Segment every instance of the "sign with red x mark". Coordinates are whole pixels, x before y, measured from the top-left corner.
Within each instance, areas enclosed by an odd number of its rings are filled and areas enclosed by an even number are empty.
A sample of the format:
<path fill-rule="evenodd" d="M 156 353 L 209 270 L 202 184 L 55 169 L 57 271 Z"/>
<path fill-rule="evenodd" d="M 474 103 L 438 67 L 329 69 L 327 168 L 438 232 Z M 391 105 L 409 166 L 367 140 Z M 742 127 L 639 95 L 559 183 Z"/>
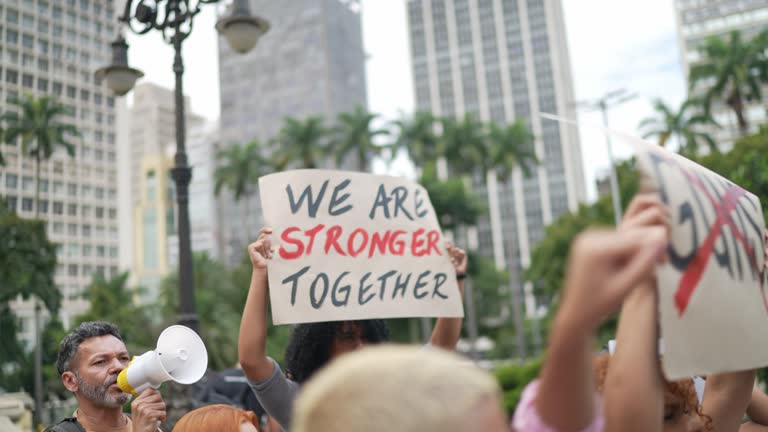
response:
<path fill-rule="evenodd" d="M 667 378 L 671 380 L 698 375 L 749 369 L 768 365 L 768 344 L 764 342 L 768 329 L 768 295 L 765 284 L 765 222 L 760 203 L 757 197 L 725 178 L 681 156 L 638 139 L 630 139 L 635 144 L 644 189 L 656 191 L 672 213 L 671 236 L 667 260 L 657 271 L 662 332 L 665 348 L 663 367 Z"/>

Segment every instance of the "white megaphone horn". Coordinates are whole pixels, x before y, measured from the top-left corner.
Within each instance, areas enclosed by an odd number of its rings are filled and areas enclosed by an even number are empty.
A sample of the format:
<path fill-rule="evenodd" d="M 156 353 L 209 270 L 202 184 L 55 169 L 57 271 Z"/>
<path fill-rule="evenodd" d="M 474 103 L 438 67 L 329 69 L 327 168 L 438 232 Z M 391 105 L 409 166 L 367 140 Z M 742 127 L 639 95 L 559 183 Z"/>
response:
<path fill-rule="evenodd" d="M 157 389 L 163 382 L 172 380 L 182 384 L 191 384 L 197 382 L 204 374 L 207 368 L 208 358 L 206 348 L 202 340 L 194 331 L 187 327 L 179 325 L 174 325 L 165 329 L 158 338 L 157 348 L 133 359 L 127 368 L 120 372 L 117 379 L 117 383 L 121 390 L 136 396 L 149 387 Z"/>

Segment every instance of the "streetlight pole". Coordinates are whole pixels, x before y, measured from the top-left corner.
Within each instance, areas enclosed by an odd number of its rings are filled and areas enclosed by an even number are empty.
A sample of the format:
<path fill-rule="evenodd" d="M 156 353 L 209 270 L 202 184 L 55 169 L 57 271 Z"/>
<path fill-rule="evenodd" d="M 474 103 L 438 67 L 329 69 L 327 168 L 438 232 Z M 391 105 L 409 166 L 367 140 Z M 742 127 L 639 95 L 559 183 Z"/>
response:
<path fill-rule="evenodd" d="M 163 39 L 174 47 L 173 69 L 175 76 L 175 87 L 174 91 L 176 150 L 172 175 L 175 184 L 178 209 L 179 268 L 179 323 L 188 327 L 199 333 L 200 329 L 195 307 L 193 269 L 189 214 L 189 186 L 192 176 L 192 170 L 188 163 L 186 151 L 186 132 L 183 87 L 184 66 L 182 56 L 182 44 L 191 33 L 195 16 L 200 12 L 201 4 L 218 4 L 219 0 L 126 0 L 124 14 L 118 18 L 127 28 L 139 35 L 145 34 L 154 29 L 162 32 Z M 254 47 L 259 37 L 270 29 L 269 22 L 258 17 L 251 16 L 248 0 L 234 0 L 231 15 L 217 21 L 216 28 L 228 41 L 233 50 L 243 54 Z M 122 96 L 131 90 L 136 80 L 143 75 L 140 71 L 129 67 L 127 63 L 127 44 L 121 36 L 112 44 L 114 63 L 96 71 L 97 76 L 105 78 L 109 87 L 118 95 Z"/>
<path fill-rule="evenodd" d="M 636 94 L 628 94 L 625 89 L 619 89 L 605 94 L 597 100 L 587 103 L 587 108 L 601 111 L 605 131 L 607 151 L 610 165 L 609 178 L 616 227 L 620 224 L 622 217 L 622 209 L 620 201 L 620 194 L 618 186 L 618 181 L 612 149 L 611 135 L 607 130 L 609 129 L 608 110 L 636 98 Z"/>

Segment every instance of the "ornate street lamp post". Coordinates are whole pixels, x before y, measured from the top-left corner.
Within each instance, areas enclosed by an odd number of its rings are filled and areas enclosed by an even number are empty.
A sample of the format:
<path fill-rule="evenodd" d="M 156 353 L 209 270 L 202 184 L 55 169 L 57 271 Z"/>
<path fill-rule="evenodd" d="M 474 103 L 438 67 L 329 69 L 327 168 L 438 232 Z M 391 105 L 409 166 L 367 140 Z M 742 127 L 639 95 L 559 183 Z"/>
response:
<path fill-rule="evenodd" d="M 183 42 L 191 33 L 195 16 L 199 13 L 203 4 L 216 4 L 221 0 L 126 0 L 124 12 L 118 20 L 136 34 L 145 34 L 154 29 L 161 32 L 165 42 L 174 46 L 175 100 L 176 151 L 172 177 L 175 183 L 178 209 L 179 267 L 179 323 L 188 326 L 199 333 L 199 322 L 195 309 L 188 201 L 188 190 L 192 175 L 192 171 L 188 164 L 185 146 L 186 132 L 182 80 L 184 68 L 181 52 Z M 217 31 L 225 37 L 233 50 L 240 53 L 246 53 L 255 46 L 259 38 L 270 29 L 267 20 L 250 15 L 249 0 L 233 0 L 231 15 L 220 19 L 216 25 Z M 128 46 L 121 35 L 112 44 L 112 64 L 96 71 L 96 75 L 106 81 L 108 87 L 117 95 L 124 95 L 132 89 L 137 79 L 143 76 L 142 72 L 128 66 L 127 57 Z"/>

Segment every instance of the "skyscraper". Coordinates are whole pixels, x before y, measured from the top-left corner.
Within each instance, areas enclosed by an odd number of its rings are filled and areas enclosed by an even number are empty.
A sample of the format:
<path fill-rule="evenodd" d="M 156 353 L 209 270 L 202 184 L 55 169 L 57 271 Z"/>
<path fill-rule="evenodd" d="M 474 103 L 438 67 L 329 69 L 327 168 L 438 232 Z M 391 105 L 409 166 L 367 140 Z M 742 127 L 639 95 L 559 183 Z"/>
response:
<path fill-rule="evenodd" d="M 117 29 L 113 2 L 102 0 L 81 1 L 71 0 L 4 0 L 0 6 L 1 28 L 0 51 L 0 68 L 2 72 L 0 83 L 0 112 L 13 109 L 8 101 L 23 94 L 57 96 L 71 111 L 70 121 L 79 128 L 83 136 L 71 139 L 76 145 L 76 156 L 72 158 L 60 151 L 40 167 L 40 217 L 46 220 L 50 239 L 59 245 L 55 281 L 63 296 L 61 317 L 66 327 L 73 317 L 85 311 L 88 302 L 79 297 L 95 273 L 113 277 L 118 271 L 118 243 L 115 117 L 115 101 L 105 84 L 94 79 L 94 70 L 109 61 L 109 45 Z M 32 158 L 23 154 L 18 144 L 2 146 L 7 165 L 3 167 L 0 193 L 8 206 L 24 217 L 34 217 L 35 170 Z M 34 312 L 31 302 L 15 302 L 12 306 L 21 323 L 21 338 L 29 343 L 34 340 Z"/>
<path fill-rule="evenodd" d="M 255 50 L 243 55 L 233 52 L 224 40 L 220 38 L 221 142 L 223 146 L 242 144 L 254 139 L 265 142 L 275 136 L 286 117 L 303 118 L 312 115 L 321 115 L 330 121 L 340 112 L 350 111 L 358 105 L 366 108 L 365 56 L 363 50 L 359 2 L 355 0 L 283 0 L 279 1 L 251 0 L 252 11 L 270 21 L 271 29 L 263 36 Z M 246 197 L 236 204 L 226 192 L 220 199 L 220 221 L 225 248 L 223 259 L 231 263 L 237 263 L 243 258 L 246 246 L 263 222 L 257 196 Z"/>
<path fill-rule="evenodd" d="M 143 301 L 156 302 L 160 282 L 177 264 L 178 249 L 177 234 L 175 185 L 171 177 L 175 147 L 175 112 L 173 91 L 155 84 L 145 82 L 136 86 L 133 96 L 133 104 L 126 115 L 120 118 L 121 127 L 127 135 L 127 147 L 131 150 L 121 155 L 120 171 L 127 170 L 130 180 L 128 184 L 129 194 L 122 196 L 120 210 L 131 213 L 130 223 L 122 224 L 120 228 L 131 234 L 124 247 L 131 249 L 131 261 L 124 264 L 131 270 L 131 283 L 146 288 Z M 188 153 L 193 171 L 190 191 L 200 190 L 201 185 L 210 184 L 210 168 L 207 164 L 216 141 L 201 141 L 199 129 L 204 125 L 203 119 L 189 111 L 189 98 L 185 97 L 186 123 L 189 134 Z M 203 225 L 208 228 L 212 222 L 205 211 L 196 212 L 205 201 L 205 196 L 190 196 L 193 250 L 200 250 L 195 243 L 196 232 Z"/>
<path fill-rule="evenodd" d="M 576 129 L 539 118 L 539 111 L 575 118 L 573 90 L 563 14 L 560 0 L 408 0 L 407 6 L 416 109 L 439 116 L 458 117 L 470 112 L 482 120 L 505 124 L 520 118 L 526 120 L 535 136 L 535 149 L 540 162 L 527 179 L 518 170 L 507 183 L 486 182 L 482 172 L 474 178 L 475 190 L 485 195 L 489 204 L 489 216 L 481 218 L 477 228 L 478 252 L 494 259 L 498 267 L 508 269 L 512 276 L 511 289 L 522 295 L 522 270 L 529 266 L 531 249 L 543 236 L 545 226 L 562 214 L 576 209 L 585 196 L 585 190 L 580 145 Z"/>
<path fill-rule="evenodd" d="M 699 48 L 708 37 L 714 36 L 727 37 L 731 31 L 740 31 L 743 40 L 747 41 L 763 30 L 768 29 L 768 0 L 675 0 L 675 6 L 681 57 L 687 79 L 692 66 L 702 61 L 702 57 Z M 717 102 L 713 106 L 713 116 L 721 127 L 711 129 L 712 133 L 722 150 L 728 150 L 740 133 L 736 117 L 732 110 L 723 103 Z M 745 109 L 746 118 L 750 126 L 750 132 L 755 132 L 766 119 L 765 107 L 759 103 L 747 103 Z M 701 91 L 695 88 L 695 92 Z"/>

